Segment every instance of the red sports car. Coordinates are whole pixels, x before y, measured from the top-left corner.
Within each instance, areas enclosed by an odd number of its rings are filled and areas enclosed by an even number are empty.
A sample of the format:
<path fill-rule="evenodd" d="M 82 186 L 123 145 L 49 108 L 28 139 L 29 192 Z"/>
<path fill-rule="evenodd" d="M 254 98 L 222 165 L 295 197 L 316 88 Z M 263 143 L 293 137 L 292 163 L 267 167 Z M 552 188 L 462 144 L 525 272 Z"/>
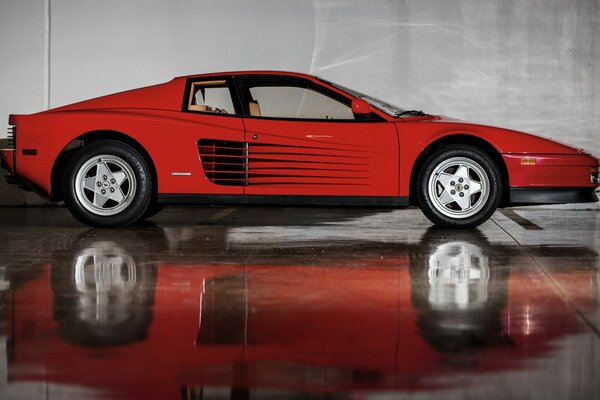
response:
<path fill-rule="evenodd" d="M 170 82 L 93 99 L 30 115 L 10 115 L 11 149 L 0 150 L 2 166 L 9 171 L 9 180 L 29 188 L 54 201 L 64 200 L 73 215 L 86 224 L 97 226 L 124 226 L 157 213 L 162 204 L 253 204 L 399 206 L 418 205 L 433 223 L 447 227 L 473 227 L 487 220 L 498 206 L 598 201 L 595 191 L 600 182 L 598 160 L 584 151 L 528 134 L 460 121 L 415 110 L 404 110 L 375 98 L 313 76 L 290 72 L 251 71 L 196 75 L 176 78 Z"/>

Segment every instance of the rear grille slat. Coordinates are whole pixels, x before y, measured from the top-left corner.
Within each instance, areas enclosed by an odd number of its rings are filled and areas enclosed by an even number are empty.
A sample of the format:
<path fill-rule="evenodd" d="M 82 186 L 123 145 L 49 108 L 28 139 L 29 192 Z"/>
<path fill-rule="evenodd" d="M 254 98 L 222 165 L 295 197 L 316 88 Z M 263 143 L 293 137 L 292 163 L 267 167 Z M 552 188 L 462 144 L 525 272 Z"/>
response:
<path fill-rule="evenodd" d="M 197 147 L 199 147 L 200 151 L 207 150 L 207 151 L 211 151 L 215 149 L 217 149 L 224 152 L 231 151 L 235 152 L 240 149 L 237 147 L 228 146 L 222 145 L 213 145 L 201 144 Z M 236 142 L 231 142 L 234 143 Z"/>
<path fill-rule="evenodd" d="M 222 160 L 228 159 L 231 160 L 239 159 L 243 159 L 246 158 L 242 155 L 233 155 L 223 154 L 219 152 L 215 153 L 211 152 L 212 153 L 204 153 L 200 152 L 201 156 L 202 156 L 208 160 L 208 159 L 212 158 Z"/>
<path fill-rule="evenodd" d="M 198 149 L 203 168 L 207 179 L 211 182 L 215 184 L 231 186 L 244 186 L 247 180 L 246 175 L 246 154 L 243 142 L 228 141 L 208 139 L 201 139 L 198 144 Z"/>
<path fill-rule="evenodd" d="M 11 149 L 16 149 L 16 126 L 12 125 L 9 125 L 7 132 L 8 145 L 9 145 Z"/>

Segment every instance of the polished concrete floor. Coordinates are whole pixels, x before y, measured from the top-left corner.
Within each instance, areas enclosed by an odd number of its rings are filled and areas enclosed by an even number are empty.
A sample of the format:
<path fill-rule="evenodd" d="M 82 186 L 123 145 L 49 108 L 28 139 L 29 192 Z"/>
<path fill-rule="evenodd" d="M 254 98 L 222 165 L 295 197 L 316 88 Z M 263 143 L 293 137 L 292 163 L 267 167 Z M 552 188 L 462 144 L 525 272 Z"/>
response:
<path fill-rule="evenodd" d="M 0 208 L 0 399 L 14 399 L 537 399 L 600 399 L 600 212 L 596 210 L 517 209 L 500 211 L 477 230 L 459 231 L 434 229 L 417 209 L 249 208 L 168 208 L 148 222 L 125 229 L 91 229 L 78 223 L 62 208 Z"/>

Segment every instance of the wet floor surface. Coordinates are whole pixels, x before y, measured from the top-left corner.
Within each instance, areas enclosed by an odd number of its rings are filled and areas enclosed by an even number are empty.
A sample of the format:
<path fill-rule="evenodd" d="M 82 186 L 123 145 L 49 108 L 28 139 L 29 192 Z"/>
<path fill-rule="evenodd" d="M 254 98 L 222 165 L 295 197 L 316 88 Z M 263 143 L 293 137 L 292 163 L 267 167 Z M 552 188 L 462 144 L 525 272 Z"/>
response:
<path fill-rule="evenodd" d="M 600 393 L 600 212 L 596 210 L 513 209 L 500 211 L 478 229 L 465 231 L 435 230 L 417 209 L 249 208 L 167 208 L 148 222 L 125 229 L 91 229 L 79 224 L 62 208 L 0 208 L 0 399 L 305 399 L 598 399 Z"/>

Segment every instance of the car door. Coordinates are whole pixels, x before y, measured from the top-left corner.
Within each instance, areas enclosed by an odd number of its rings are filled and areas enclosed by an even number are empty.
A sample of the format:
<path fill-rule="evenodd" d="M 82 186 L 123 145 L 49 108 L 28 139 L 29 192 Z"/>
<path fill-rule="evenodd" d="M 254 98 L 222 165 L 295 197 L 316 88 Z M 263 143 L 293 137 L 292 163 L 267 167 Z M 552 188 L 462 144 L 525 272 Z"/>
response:
<path fill-rule="evenodd" d="M 281 77 L 238 79 L 238 85 L 247 114 L 244 120 L 248 162 L 245 195 L 374 196 L 398 196 L 398 138 L 395 126 L 378 118 L 374 120 L 357 120 L 350 109 L 352 100 L 306 79 Z"/>
<path fill-rule="evenodd" d="M 182 119 L 186 119 L 185 129 L 180 129 L 188 142 L 184 147 L 193 146 L 195 154 L 194 160 L 197 166 L 198 173 L 194 174 L 200 194 L 243 194 L 243 188 L 245 184 L 245 154 L 244 131 L 239 103 L 232 87 L 232 80 L 228 77 L 205 77 L 198 79 L 188 79 L 184 98 L 184 111 Z"/>

